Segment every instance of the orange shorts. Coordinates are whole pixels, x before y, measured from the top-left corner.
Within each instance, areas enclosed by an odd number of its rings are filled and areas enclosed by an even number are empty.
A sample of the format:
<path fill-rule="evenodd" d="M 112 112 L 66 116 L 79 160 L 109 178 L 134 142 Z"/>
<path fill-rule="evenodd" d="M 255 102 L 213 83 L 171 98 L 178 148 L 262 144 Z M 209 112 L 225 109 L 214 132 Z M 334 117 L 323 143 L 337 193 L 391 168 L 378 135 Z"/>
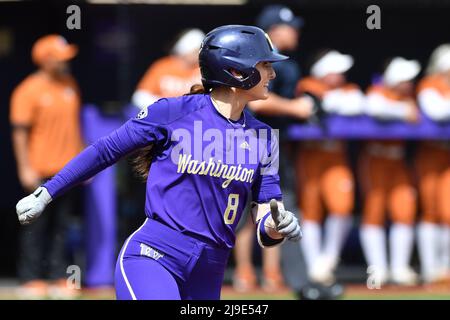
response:
<path fill-rule="evenodd" d="M 390 213 L 390 217 L 393 222 L 408 224 L 414 223 L 416 208 L 416 192 L 413 185 L 410 173 L 402 158 L 398 159 L 386 158 L 370 155 L 365 152 L 360 156 L 359 169 L 359 177 L 364 199 L 363 214 L 363 224 L 383 225 L 385 221 L 385 217 L 386 209 Z"/>
<path fill-rule="evenodd" d="M 350 169 L 347 163 L 345 153 L 341 147 L 336 150 L 324 150 L 319 148 L 301 147 L 297 154 L 296 163 L 296 176 L 298 183 L 298 192 L 299 206 L 303 215 L 303 219 L 321 222 L 323 218 L 323 206 L 329 212 L 333 214 L 344 215 L 349 215 L 353 209 L 354 199 L 354 180 Z"/>
<path fill-rule="evenodd" d="M 418 150 L 416 158 L 416 170 L 417 174 L 422 216 L 422 221 L 433 223 L 444 223 L 450 225 L 450 151 L 448 148 L 440 147 L 438 143 L 425 142 L 421 144 Z"/>

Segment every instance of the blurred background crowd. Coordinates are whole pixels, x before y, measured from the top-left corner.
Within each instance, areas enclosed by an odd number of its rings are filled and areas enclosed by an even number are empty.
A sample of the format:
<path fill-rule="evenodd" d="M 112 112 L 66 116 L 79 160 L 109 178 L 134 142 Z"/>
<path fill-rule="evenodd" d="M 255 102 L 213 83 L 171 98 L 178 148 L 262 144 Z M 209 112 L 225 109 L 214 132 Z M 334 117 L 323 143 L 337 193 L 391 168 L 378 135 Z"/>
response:
<path fill-rule="evenodd" d="M 21 297 L 74 297 L 78 294 L 66 286 L 68 265 L 77 265 L 81 267 L 83 288 L 112 287 L 115 260 L 122 242 L 144 219 L 144 184 L 132 172 L 129 159 L 125 159 L 54 202 L 43 217 L 30 226 L 19 227 L 14 208 L 16 202 L 58 171 L 85 146 L 113 130 L 161 97 L 171 97 L 188 93 L 192 85 L 201 83 L 197 57 L 203 35 L 215 27 L 226 24 L 247 24 L 259 26 L 267 32 L 276 50 L 290 56 L 291 60 L 273 65 L 278 76 L 270 85 L 270 99 L 251 103 L 248 107 L 259 118 L 280 131 L 280 174 L 285 206 L 299 215 L 304 235 L 300 245 L 286 242 L 280 247 L 261 251 L 256 244 L 254 228 L 248 215 L 243 217 L 237 227 L 237 241 L 225 281 L 239 292 L 250 292 L 259 287 L 268 295 L 281 290 L 292 290 L 303 298 L 336 298 L 342 293 L 342 283 L 363 283 L 370 287 L 431 285 L 450 282 L 450 136 L 445 129 L 450 119 L 450 44 L 449 23 L 450 1 L 380 1 L 380 29 L 369 29 L 366 23 L 371 14 L 366 12 L 369 2 L 355 0 L 337 4 L 331 1 L 268 1 L 222 0 L 199 4 L 138 4 L 109 1 L 28 1 L 0 1 L 0 155 L 0 174 L 4 179 L 0 187 L 0 233 L 1 253 L 0 278 L 15 279 Z M 67 6 L 77 4 L 81 10 L 81 29 L 67 30 Z M 363 132 L 368 119 L 378 127 L 369 134 Z M 404 131 L 390 131 L 392 123 Z M 426 122 L 430 130 L 416 129 Z M 351 123 L 361 126 L 356 131 L 349 128 Z M 308 134 L 310 129 L 320 131 L 320 135 Z"/>

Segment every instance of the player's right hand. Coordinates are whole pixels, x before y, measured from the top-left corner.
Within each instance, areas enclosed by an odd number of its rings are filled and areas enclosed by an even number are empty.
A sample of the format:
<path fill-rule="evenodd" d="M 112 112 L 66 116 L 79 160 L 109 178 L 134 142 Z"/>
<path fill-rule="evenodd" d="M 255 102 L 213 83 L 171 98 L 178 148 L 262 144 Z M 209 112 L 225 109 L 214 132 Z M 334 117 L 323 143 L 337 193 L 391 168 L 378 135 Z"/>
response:
<path fill-rule="evenodd" d="M 52 199 L 46 188 L 42 187 L 38 187 L 33 193 L 19 201 L 16 206 L 16 210 L 18 217 L 19 222 L 23 225 L 27 225 L 34 221 L 41 215 L 45 208 L 52 200 Z"/>
<path fill-rule="evenodd" d="M 282 236 L 292 241 L 299 241 L 302 237 L 302 232 L 298 220 L 292 212 L 283 209 L 278 207 L 278 203 L 274 198 L 270 202 L 271 217 L 275 225 L 276 231 Z"/>

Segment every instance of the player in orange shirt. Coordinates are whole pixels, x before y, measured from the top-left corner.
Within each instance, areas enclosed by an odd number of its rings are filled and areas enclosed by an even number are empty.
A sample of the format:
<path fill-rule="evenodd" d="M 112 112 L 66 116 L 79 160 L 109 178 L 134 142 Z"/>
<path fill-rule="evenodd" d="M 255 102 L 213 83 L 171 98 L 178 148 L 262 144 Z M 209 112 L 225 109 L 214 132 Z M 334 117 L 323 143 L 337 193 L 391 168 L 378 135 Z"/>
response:
<path fill-rule="evenodd" d="M 309 141 L 301 143 L 298 151 L 296 163 L 296 171 L 298 187 L 298 198 L 303 217 L 304 237 L 300 245 L 304 253 L 310 279 L 314 282 L 329 284 L 334 283 L 334 271 L 338 263 L 340 253 L 351 225 L 351 213 L 353 209 L 354 197 L 354 180 L 346 158 L 346 146 L 344 141 L 331 140 Z M 345 73 L 353 66 L 353 58 L 333 50 L 326 50 L 317 56 L 310 70 L 311 76 L 298 81 L 297 94 L 310 93 L 322 100 L 323 109 L 327 112 L 349 116 L 361 113 L 363 108 L 364 96 L 358 86 L 346 82 Z M 324 228 L 325 237 L 322 244 L 321 238 L 323 217 L 323 208 L 329 213 L 325 219 Z"/>
<path fill-rule="evenodd" d="M 39 69 L 21 82 L 14 91 L 11 98 L 10 115 L 14 150 L 17 162 L 18 176 L 21 184 L 26 192 L 32 191 L 57 172 L 82 149 L 82 143 L 79 123 L 80 97 L 78 86 L 69 72 L 67 61 L 76 56 L 78 50 L 76 46 L 68 44 L 64 38 L 58 35 L 47 35 L 37 40 L 32 49 L 32 59 Z M 21 230 L 21 254 L 19 264 L 19 276 L 24 283 L 20 292 L 27 297 L 43 297 L 49 293 L 57 296 L 69 294 L 73 296 L 73 292 L 67 289 L 65 279 L 67 265 L 64 258 L 64 231 L 66 216 L 74 203 L 70 196 L 53 203 L 50 209 L 56 212 L 46 216 L 52 220 L 44 219 Z M 53 282 L 50 286 L 43 280 L 46 276 Z"/>
<path fill-rule="evenodd" d="M 435 140 L 421 142 L 416 157 L 416 169 L 419 180 L 419 188 L 421 204 L 421 221 L 418 227 L 418 248 L 421 265 L 421 277 L 426 284 L 444 279 L 450 275 L 450 200 L 448 196 L 450 192 L 450 145 L 448 141 Z M 418 98 L 419 106 L 428 117 L 437 122 L 450 121 L 450 44 L 444 44 L 435 49 L 430 59 L 427 74 L 420 82 L 418 88 Z"/>
<path fill-rule="evenodd" d="M 205 35 L 200 29 L 190 29 L 183 33 L 176 42 L 172 49 L 171 54 L 156 61 L 152 64 L 138 84 L 137 88 L 132 97 L 133 104 L 141 109 L 151 104 L 162 97 L 171 97 L 180 96 L 188 92 L 193 85 L 201 82 L 200 70 L 198 63 L 198 54 L 201 43 Z"/>
<path fill-rule="evenodd" d="M 381 285 L 388 281 L 390 272 L 390 279 L 395 283 L 402 285 L 411 285 L 416 283 L 417 275 L 409 266 L 414 241 L 413 229 L 416 207 L 416 192 L 412 183 L 412 177 L 405 161 L 405 144 L 401 141 L 370 141 L 365 146 L 360 159 L 360 178 L 364 198 L 363 219 L 360 231 L 361 244 L 369 267 L 369 277 L 376 282 Z M 409 122 L 416 122 L 418 114 L 417 107 L 414 100 L 414 91 L 413 80 L 420 71 L 420 66 L 417 61 L 396 57 L 390 61 L 383 74 L 382 84 L 370 87 L 367 92 L 366 111 L 369 115 L 382 120 L 397 120 Z M 386 209 L 389 213 L 392 223 L 389 235 L 390 260 L 389 268 L 386 249 L 385 218 Z"/>

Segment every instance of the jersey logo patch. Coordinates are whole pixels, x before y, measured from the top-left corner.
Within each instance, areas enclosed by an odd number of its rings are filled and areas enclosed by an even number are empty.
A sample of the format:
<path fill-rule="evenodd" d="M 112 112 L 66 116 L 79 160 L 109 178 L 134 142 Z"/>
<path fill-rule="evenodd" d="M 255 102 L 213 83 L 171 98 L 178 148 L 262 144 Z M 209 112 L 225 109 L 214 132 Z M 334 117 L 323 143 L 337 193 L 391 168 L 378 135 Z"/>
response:
<path fill-rule="evenodd" d="M 148 107 L 144 107 L 138 114 L 136 117 L 136 119 L 142 119 L 146 117 L 148 113 Z"/>
<path fill-rule="evenodd" d="M 140 245 L 141 249 L 140 253 L 142 256 L 146 256 L 152 259 L 157 260 L 165 256 L 153 248 L 145 244 L 141 243 Z"/>

